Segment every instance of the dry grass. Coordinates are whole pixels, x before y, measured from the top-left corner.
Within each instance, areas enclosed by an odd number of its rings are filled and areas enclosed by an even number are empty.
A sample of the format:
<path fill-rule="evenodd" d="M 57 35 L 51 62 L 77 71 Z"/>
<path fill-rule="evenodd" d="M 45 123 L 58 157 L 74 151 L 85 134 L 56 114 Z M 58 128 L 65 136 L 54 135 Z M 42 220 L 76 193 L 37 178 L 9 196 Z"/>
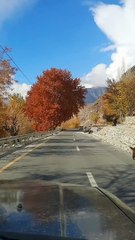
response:
<path fill-rule="evenodd" d="M 79 128 L 80 126 L 80 119 L 78 117 L 74 117 L 69 120 L 61 124 L 61 128 L 64 129 L 70 129 Z"/>

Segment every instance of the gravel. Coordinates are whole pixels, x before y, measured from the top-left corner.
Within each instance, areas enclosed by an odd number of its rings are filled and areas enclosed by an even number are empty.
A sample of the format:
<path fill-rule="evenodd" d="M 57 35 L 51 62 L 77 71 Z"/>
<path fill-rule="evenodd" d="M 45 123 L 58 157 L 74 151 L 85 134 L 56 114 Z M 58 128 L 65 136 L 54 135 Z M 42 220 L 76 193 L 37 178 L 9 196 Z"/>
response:
<path fill-rule="evenodd" d="M 130 153 L 132 152 L 130 148 L 131 147 L 135 147 L 135 125 L 127 124 L 128 125 L 122 124 L 124 125 L 111 126 L 107 126 L 102 129 L 101 130 L 97 132 L 93 132 L 93 137 L 98 138 L 113 145 L 114 146 Z"/>

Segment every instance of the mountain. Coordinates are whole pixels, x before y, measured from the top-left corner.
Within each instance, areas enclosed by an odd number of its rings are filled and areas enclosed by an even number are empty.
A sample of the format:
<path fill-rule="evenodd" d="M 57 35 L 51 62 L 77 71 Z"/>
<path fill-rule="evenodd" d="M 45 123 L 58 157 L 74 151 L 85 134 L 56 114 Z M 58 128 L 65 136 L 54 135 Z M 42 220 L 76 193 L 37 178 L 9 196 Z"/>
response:
<path fill-rule="evenodd" d="M 93 103 L 102 95 L 103 95 L 106 90 L 106 87 L 95 87 L 91 88 L 87 88 L 87 92 L 85 102 L 86 104 Z"/>
<path fill-rule="evenodd" d="M 85 103 L 87 104 L 94 103 L 99 97 L 103 95 L 106 90 L 106 87 L 95 87 L 91 88 L 87 88 L 87 92 L 88 91 L 86 95 Z M 130 74 L 130 75 L 134 77 L 135 75 L 135 64 L 134 66 L 130 68 L 122 75 L 121 79 L 126 75 Z"/>
<path fill-rule="evenodd" d="M 135 65 L 133 66 L 126 71 L 122 76 L 121 78 L 122 78 L 126 75 L 130 74 L 131 76 L 135 77 Z"/>

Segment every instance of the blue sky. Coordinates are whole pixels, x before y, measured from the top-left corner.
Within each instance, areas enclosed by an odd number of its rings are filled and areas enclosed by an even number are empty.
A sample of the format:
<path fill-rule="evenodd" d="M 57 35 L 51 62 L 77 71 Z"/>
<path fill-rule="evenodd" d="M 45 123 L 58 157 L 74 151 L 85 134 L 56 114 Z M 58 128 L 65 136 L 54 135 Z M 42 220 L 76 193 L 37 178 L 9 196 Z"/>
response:
<path fill-rule="evenodd" d="M 21 68 L 30 80 L 29 82 L 18 72 L 16 76 L 20 83 L 26 82 L 28 84 L 32 83 L 36 81 L 36 76 L 41 74 L 43 70 L 49 69 L 53 67 L 65 69 L 71 71 L 74 77 L 81 77 L 86 75 L 91 72 L 94 67 L 101 64 L 105 64 L 105 68 L 110 65 L 112 60 L 111 57 L 112 51 L 105 50 L 101 51 L 102 48 L 115 43 L 113 39 L 109 38 L 103 27 L 95 20 L 97 12 L 93 15 L 90 9 L 94 6 L 98 12 L 99 1 L 77 0 L 28 0 L 30 1 L 28 5 L 26 0 L 20 0 L 20 6 L 16 5 L 16 0 L 10 0 L 14 5 L 14 9 L 9 10 L 9 15 L 5 16 L 4 20 L 0 19 L 1 23 L 0 32 L 0 45 L 12 48 L 12 52 L 10 54 L 16 62 Z M 110 4 L 121 7 L 122 5 L 120 1 L 116 0 L 104 0 L 104 7 L 111 6 Z M 3 7 L 2 2 L 5 0 L 0 0 L 0 8 Z M 101 18 L 99 22 L 102 22 L 103 14 L 103 12 Z M 6 12 L 6 6 L 4 6 L 4 11 Z M 130 2 L 133 0 L 125 0 Z M 104 10 L 101 8 L 100 12 Z"/>

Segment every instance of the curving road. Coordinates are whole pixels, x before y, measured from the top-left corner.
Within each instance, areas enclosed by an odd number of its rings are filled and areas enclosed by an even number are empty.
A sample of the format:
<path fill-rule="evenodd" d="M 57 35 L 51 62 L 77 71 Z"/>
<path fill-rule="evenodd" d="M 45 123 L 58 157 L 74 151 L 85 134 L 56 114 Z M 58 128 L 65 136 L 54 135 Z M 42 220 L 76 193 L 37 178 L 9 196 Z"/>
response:
<path fill-rule="evenodd" d="M 135 161 L 133 161 L 130 155 L 118 150 L 111 146 L 93 138 L 90 135 L 75 131 L 64 131 L 45 139 L 41 142 L 34 143 L 7 156 L 0 159 L 0 182 L 12 180 L 20 180 L 24 181 L 27 179 L 48 181 L 70 183 L 93 187 L 98 185 L 100 187 L 108 190 L 113 193 L 135 210 Z"/>

